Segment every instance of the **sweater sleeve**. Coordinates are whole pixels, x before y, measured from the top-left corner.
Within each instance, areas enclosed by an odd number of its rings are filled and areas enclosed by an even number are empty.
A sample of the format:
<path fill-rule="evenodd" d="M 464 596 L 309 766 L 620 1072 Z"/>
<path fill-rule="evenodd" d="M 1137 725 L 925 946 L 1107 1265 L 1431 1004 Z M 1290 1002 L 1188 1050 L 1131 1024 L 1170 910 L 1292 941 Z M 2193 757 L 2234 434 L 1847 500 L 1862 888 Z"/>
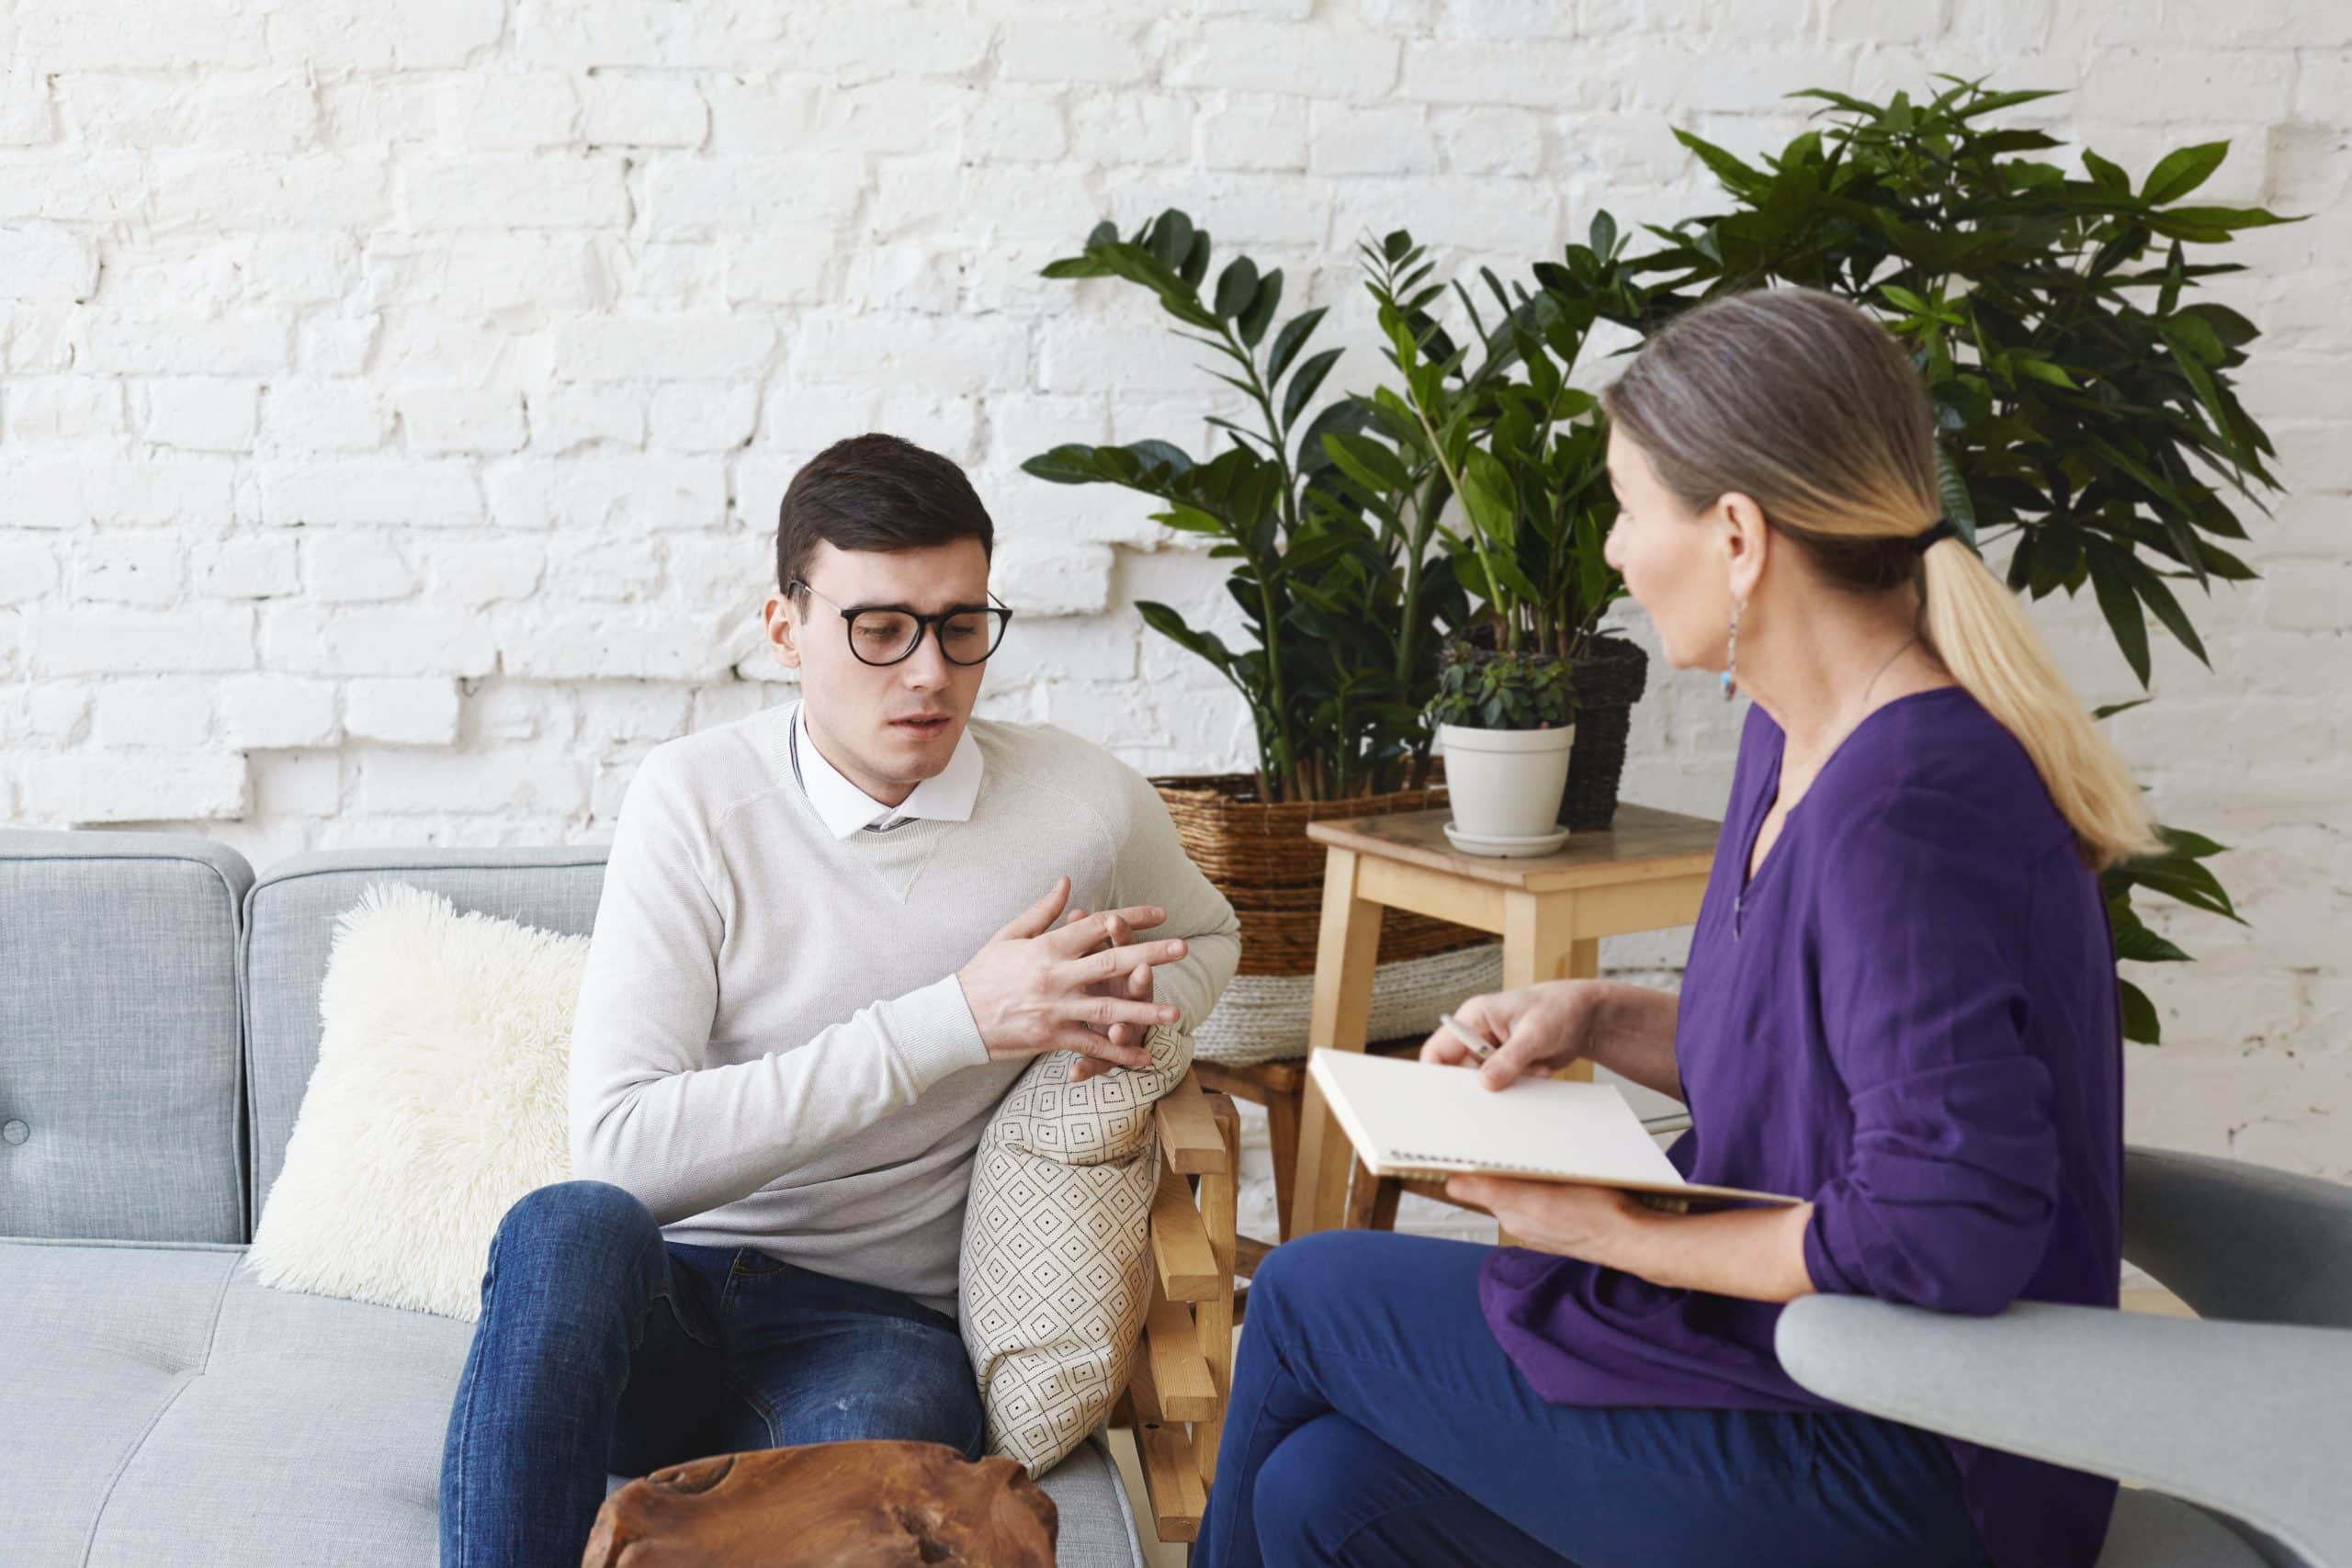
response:
<path fill-rule="evenodd" d="M 718 1001 L 718 957 L 726 931 L 720 905 L 711 893 L 706 840 L 693 809 L 658 749 L 633 778 L 615 832 L 573 1025 L 569 1074 L 569 1119 L 573 1175 L 614 1183 L 637 1195 L 665 1225 L 747 1196 L 916 1099 L 941 1078 L 988 1058 L 954 974 L 895 998 L 874 1002 L 815 1033 L 798 1047 L 736 1064 L 705 1065 Z"/>
<path fill-rule="evenodd" d="M 1114 763 L 1121 776 L 1121 819 L 1115 825 L 1114 890 L 1110 907 L 1152 905 L 1167 911 L 1164 924 L 1144 935 L 1148 941 L 1181 937 L 1189 942 L 1185 958 L 1154 970 L 1154 999 L 1179 1006 L 1182 1016 L 1177 1027 L 1189 1035 L 1206 1019 L 1237 971 L 1240 950 L 1239 923 L 1231 904 L 1186 855 L 1168 809 L 1147 778 L 1124 763 Z"/>
<path fill-rule="evenodd" d="M 2030 1001 L 2020 950 L 2030 896 L 2020 857 L 2002 846 L 2000 825 L 1949 794 L 1910 788 L 1865 811 L 1831 851 L 1823 868 L 1819 962 L 1821 1023 L 1850 1104 L 1854 1135 L 1845 1169 L 1815 1193 L 1803 1253 L 1814 1287 L 1959 1313 L 1995 1314 L 2014 1300 L 2039 1267 L 2054 1213 L 2060 1169 L 2050 1072 L 2025 1046 Z"/>

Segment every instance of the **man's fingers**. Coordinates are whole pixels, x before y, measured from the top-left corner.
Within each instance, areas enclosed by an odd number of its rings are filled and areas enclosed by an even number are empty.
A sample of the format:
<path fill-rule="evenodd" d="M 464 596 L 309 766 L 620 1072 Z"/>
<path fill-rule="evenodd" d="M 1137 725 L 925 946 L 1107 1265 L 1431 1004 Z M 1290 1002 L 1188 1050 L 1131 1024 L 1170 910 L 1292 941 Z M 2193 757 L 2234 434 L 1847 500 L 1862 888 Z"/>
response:
<path fill-rule="evenodd" d="M 1100 1032 L 1123 1021 L 1142 1028 L 1176 1023 L 1182 1014 L 1173 1005 L 1147 1003 L 1112 997 L 1086 996 L 1070 998 L 1064 1016 L 1081 1025 Z"/>
<path fill-rule="evenodd" d="M 1121 1047 L 1114 1044 L 1104 1035 L 1077 1025 L 1069 1025 L 1057 1032 L 1057 1043 L 1060 1047 L 1109 1065 L 1143 1067 L 1150 1066 L 1151 1059 L 1148 1052 L 1139 1047 Z"/>
<path fill-rule="evenodd" d="M 1166 919 L 1165 911 L 1156 907 L 1132 907 L 1098 912 L 1050 932 L 1047 939 L 1057 953 L 1064 958 L 1073 958 L 1091 952 L 1107 942 L 1114 922 L 1123 922 L 1130 931 L 1155 927 Z"/>
<path fill-rule="evenodd" d="M 1107 949 L 1069 961 L 1061 969 L 1071 985 L 1091 985 L 1128 976 L 1139 961 L 1146 966 L 1182 960 L 1188 950 L 1182 939 L 1170 940 Z"/>
<path fill-rule="evenodd" d="M 1153 979 L 1152 967 L 1148 964 L 1136 964 L 1127 976 L 1127 994 L 1130 999 L 1148 1001 L 1153 997 Z"/>
<path fill-rule="evenodd" d="M 1043 934 L 1049 930 L 1067 901 L 1071 886 L 1069 878 L 1066 874 L 1057 877 L 1046 893 L 1006 923 L 995 933 L 998 940 L 1033 938 Z"/>

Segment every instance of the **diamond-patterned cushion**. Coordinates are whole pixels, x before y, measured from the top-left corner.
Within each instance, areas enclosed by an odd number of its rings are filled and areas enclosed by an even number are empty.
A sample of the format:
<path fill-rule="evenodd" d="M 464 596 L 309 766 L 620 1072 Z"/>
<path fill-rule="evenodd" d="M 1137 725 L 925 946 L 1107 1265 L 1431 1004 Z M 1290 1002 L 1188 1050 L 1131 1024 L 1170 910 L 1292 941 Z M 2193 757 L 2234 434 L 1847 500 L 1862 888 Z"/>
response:
<path fill-rule="evenodd" d="M 1191 1064 L 1192 1042 L 1182 1032 L 1154 1027 L 1146 1037 L 1153 1065 L 1071 1082 L 1072 1055 L 1059 1051 L 1035 1059 L 1001 1102 L 978 1149 L 960 1259 L 961 1328 L 988 1415 L 988 1451 L 1015 1459 L 1036 1476 L 1050 1469 L 1102 1423 L 1127 1381 L 1148 1303 L 1148 1214 L 1159 1175 L 1152 1103 L 1181 1082 Z"/>

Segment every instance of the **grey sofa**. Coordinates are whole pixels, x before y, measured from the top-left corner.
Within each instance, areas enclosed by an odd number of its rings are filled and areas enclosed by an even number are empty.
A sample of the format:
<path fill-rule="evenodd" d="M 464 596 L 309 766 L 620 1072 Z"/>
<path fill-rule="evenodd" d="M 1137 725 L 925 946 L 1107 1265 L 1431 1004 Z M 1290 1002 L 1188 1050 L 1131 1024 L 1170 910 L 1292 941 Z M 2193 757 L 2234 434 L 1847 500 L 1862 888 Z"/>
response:
<path fill-rule="evenodd" d="M 446 894 L 458 905 L 575 934 L 592 928 L 604 864 L 599 849 L 329 852 L 294 857 L 258 879 L 240 855 L 203 839 L 148 834 L 0 831 L 0 1556 L 13 1568 L 119 1564 L 415 1568 L 435 1562 L 438 1473 L 444 1427 L 473 1325 L 458 1320 L 264 1288 L 241 1265 L 317 1057 L 317 998 L 335 917 L 372 881 L 398 879 Z M 1100 1433 L 1043 1482 L 1059 1509 L 1061 1562 L 1143 1568 L 1134 1517 Z"/>
<path fill-rule="evenodd" d="M 2132 1483 L 2120 1493 L 2099 1568 L 2352 1568 L 2352 1188 L 2223 1160 L 2135 1147 L 2126 1156 L 2124 1253 L 2201 1315 L 2197 1320 L 2023 1303 L 1995 1317 L 1960 1318 L 1860 1298 L 1821 1295 L 1794 1302 L 1779 1322 L 1775 1347 L 1791 1375 L 1815 1393 L 1871 1413 Z"/>

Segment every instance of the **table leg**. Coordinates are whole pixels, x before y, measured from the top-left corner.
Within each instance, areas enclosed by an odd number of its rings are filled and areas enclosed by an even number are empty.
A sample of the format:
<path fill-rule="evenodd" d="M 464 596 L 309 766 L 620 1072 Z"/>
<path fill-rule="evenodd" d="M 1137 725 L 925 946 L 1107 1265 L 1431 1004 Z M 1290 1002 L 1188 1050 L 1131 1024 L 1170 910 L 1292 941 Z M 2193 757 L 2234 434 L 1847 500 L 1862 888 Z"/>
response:
<path fill-rule="evenodd" d="M 1361 1051 L 1364 1049 L 1383 908 L 1357 896 L 1358 856 L 1353 851 L 1329 849 L 1312 998 L 1308 1047 Z M 1353 1150 L 1328 1110 L 1311 1076 L 1304 1088 L 1291 1234 L 1301 1235 L 1342 1224 Z"/>
<path fill-rule="evenodd" d="M 1599 939 L 1577 937 L 1576 931 L 1576 898 L 1573 893 L 1534 894 L 1510 891 L 1505 897 L 1503 944 L 1503 986 L 1511 989 L 1557 978 L 1591 978 L 1599 976 Z M 1580 1060 L 1553 1074 L 1555 1077 L 1590 1082 L 1592 1064 Z"/>

